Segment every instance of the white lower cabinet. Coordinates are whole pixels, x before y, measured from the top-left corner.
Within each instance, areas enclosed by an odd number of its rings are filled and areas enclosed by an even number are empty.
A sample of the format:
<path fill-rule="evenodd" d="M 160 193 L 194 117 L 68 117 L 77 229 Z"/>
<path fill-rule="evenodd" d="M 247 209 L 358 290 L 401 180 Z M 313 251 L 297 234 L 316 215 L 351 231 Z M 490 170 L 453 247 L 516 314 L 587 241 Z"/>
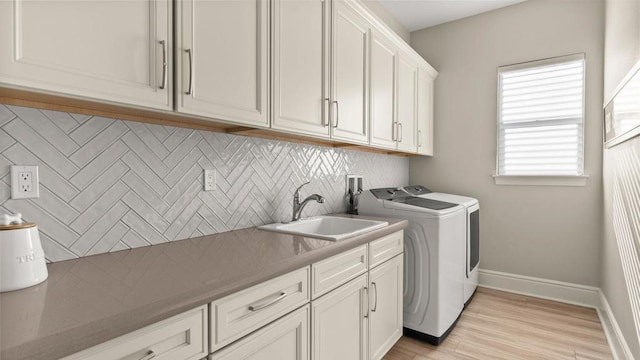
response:
<path fill-rule="evenodd" d="M 269 360 L 273 359 L 282 360 L 304 360 L 309 359 L 309 305 L 305 306 L 261 329 L 247 336 L 241 340 L 227 347 L 222 350 L 210 355 L 209 360 Z"/>
<path fill-rule="evenodd" d="M 403 321 L 403 232 L 401 231 L 376 239 L 367 245 L 369 270 L 346 284 L 336 281 L 329 291 L 317 298 L 313 297 L 311 304 L 311 360 L 331 360 L 335 359 L 354 360 L 364 359 L 379 360 L 385 355 L 402 335 Z M 348 251 L 311 266 L 322 264 L 335 264 L 329 267 L 332 274 L 345 274 L 346 270 L 356 268 L 354 261 L 345 261 Z M 311 284 L 315 283 L 318 272 L 312 271 Z M 336 280 L 345 278 L 339 275 Z"/>
<path fill-rule="evenodd" d="M 113 359 L 128 360 L 150 359 L 159 360 L 197 360 L 206 356 L 208 348 L 208 341 L 207 332 L 208 328 L 207 315 L 207 305 L 194 309 L 127 334 L 62 359 L 63 360 L 109 360 Z"/>
<path fill-rule="evenodd" d="M 384 355 L 388 352 L 402 335 L 403 323 L 403 255 L 400 254 L 371 270 L 369 274 L 369 285 L 371 302 L 369 320 L 370 347 L 369 359 L 374 360 L 382 359 Z"/>
<path fill-rule="evenodd" d="M 236 360 L 381 360 L 402 334 L 403 261 L 402 248 L 403 231 L 399 231 L 379 238 L 371 242 L 221 298 L 212 302 L 67 357 L 62 360 L 152 359 L 157 360 Z"/>
<path fill-rule="evenodd" d="M 311 302 L 312 316 L 312 360 L 358 359 L 367 360 L 368 323 L 367 318 L 369 313 L 367 295 L 367 274 L 365 274 L 319 298 Z"/>

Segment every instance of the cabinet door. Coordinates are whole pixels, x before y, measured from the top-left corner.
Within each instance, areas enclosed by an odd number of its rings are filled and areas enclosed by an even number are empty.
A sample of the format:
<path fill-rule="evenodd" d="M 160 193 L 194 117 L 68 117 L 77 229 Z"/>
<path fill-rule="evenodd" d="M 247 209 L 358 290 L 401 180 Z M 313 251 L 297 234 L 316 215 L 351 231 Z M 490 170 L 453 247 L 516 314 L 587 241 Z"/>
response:
<path fill-rule="evenodd" d="M 434 105 L 433 101 L 434 97 L 434 80 L 433 76 L 429 74 L 427 70 L 423 68 L 419 68 L 418 73 L 418 112 L 417 129 L 418 154 L 433 156 L 433 127 Z"/>
<path fill-rule="evenodd" d="M 354 143 L 361 143 L 366 144 L 368 140 L 368 110 L 367 106 L 368 90 L 368 49 L 369 25 L 366 19 L 354 8 L 352 1 L 337 0 L 333 1 L 332 63 L 332 88 L 330 113 L 332 138 L 343 140 Z"/>
<path fill-rule="evenodd" d="M 392 149 L 396 149 L 395 126 L 395 85 L 397 57 L 396 47 L 381 34 L 373 30 L 371 38 L 371 73 L 370 86 L 371 90 L 370 97 L 371 108 L 370 117 L 370 145 Z"/>
<path fill-rule="evenodd" d="M 398 71 L 397 106 L 398 150 L 408 152 L 417 152 L 416 126 L 417 114 L 417 91 L 418 69 L 417 64 L 406 54 L 400 53 L 399 58 Z"/>
<path fill-rule="evenodd" d="M 368 325 L 367 318 L 368 314 L 367 293 L 367 275 L 363 275 L 312 302 L 312 360 L 332 360 L 341 359 L 350 360 L 367 359 L 367 347 Z"/>
<path fill-rule="evenodd" d="M 268 2 L 261 0 L 218 0 L 214 1 L 185 0 L 177 2 L 178 15 L 176 56 L 178 68 L 177 75 L 177 111 L 261 127 L 268 127 L 268 103 L 267 99 L 268 77 L 268 36 L 269 31 Z"/>
<path fill-rule="evenodd" d="M 304 360 L 309 359 L 309 304 L 302 308 L 247 336 L 232 345 L 210 355 L 209 360 L 270 360 L 274 359 L 283 360 Z"/>
<path fill-rule="evenodd" d="M 56 93 L 167 110 L 171 109 L 172 89 L 172 18 L 170 2 L 166 0 L 144 1 L 111 1 L 107 0 L 85 1 L 60 0 L 42 1 L 14 0 L 10 1 L 0 1 L 0 45 L 0 83 Z"/>
<path fill-rule="evenodd" d="M 401 254 L 376 267 L 370 271 L 370 283 L 371 303 L 370 307 L 371 311 L 369 327 L 370 331 L 370 360 L 377 360 L 382 359 L 384 355 L 388 352 L 402 335 L 403 325 L 403 271 L 403 255 Z"/>
<path fill-rule="evenodd" d="M 324 137 L 329 137 L 328 110 L 329 101 L 328 86 L 328 56 L 329 16 L 330 0 L 309 0 L 305 1 L 275 0 L 273 4 L 273 67 L 273 82 L 272 103 L 273 109 L 272 128 L 280 130 Z"/>

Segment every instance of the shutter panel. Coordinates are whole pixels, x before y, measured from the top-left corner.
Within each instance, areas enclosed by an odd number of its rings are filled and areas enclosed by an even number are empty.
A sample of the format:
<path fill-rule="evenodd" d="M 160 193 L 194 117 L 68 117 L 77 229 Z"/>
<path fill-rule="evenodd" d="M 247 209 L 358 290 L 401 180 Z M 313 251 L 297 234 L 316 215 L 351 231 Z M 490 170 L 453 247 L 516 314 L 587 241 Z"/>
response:
<path fill-rule="evenodd" d="M 498 175 L 582 175 L 584 162 L 583 155 L 584 83 L 584 54 L 502 67 L 498 70 L 499 81 L 498 102 L 499 129 L 498 140 Z"/>

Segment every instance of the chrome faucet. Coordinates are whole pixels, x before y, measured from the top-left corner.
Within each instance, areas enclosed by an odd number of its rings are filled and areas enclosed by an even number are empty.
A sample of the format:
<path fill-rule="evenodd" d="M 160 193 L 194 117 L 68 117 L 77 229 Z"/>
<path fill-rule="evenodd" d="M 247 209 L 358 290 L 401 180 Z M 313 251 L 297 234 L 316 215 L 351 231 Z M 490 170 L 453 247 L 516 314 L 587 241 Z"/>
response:
<path fill-rule="evenodd" d="M 320 203 L 325 203 L 325 198 L 318 194 L 313 194 L 304 199 L 301 203 L 300 200 L 300 189 L 306 185 L 310 183 L 308 181 L 297 188 L 294 193 L 293 202 L 293 212 L 292 221 L 296 221 L 300 220 L 302 210 L 306 205 L 310 201 L 314 200 Z"/>

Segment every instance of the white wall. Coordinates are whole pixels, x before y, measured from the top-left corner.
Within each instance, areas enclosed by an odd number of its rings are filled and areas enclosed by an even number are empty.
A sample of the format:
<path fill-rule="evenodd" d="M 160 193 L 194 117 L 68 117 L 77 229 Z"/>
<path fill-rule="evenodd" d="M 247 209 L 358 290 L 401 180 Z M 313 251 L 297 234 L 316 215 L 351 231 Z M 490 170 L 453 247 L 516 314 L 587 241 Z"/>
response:
<path fill-rule="evenodd" d="M 616 234 L 614 230 L 614 200 L 618 209 L 624 209 L 624 204 L 620 204 L 620 197 L 614 197 L 614 182 L 623 177 L 640 179 L 640 173 L 630 173 L 626 167 L 619 165 L 625 154 L 634 153 L 640 155 L 640 138 L 635 138 L 608 150 L 604 149 L 603 164 L 604 206 L 604 240 L 602 246 L 602 271 L 600 283 L 603 291 L 608 300 L 616 319 L 635 358 L 640 359 L 640 343 L 637 332 L 638 324 L 634 325 L 629 295 L 625 281 L 618 244 L 621 239 L 616 238 Z M 606 0 L 604 101 L 608 101 L 613 95 L 615 89 L 626 74 L 640 59 L 640 0 Z M 640 196 L 636 192 L 635 196 L 629 193 L 623 194 L 623 203 L 640 202 Z M 634 226 L 627 221 L 617 226 L 628 227 Z"/>
<path fill-rule="evenodd" d="M 376 0 L 363 0 L 362 2 L 382 21 L 388 26 L 407 43 L 410 41 L 410 32 L 392 15 Z"/>
<path fill-rule="evenodd" d="M 479 199 L 481 206 L 481 268 L 522 275 L 588 285 L 599 285 L 602 204 L 601 199 L 601 122 L 604 15 L 604 2 L 597 0 L 569 1 L 545 0 L 531 0 L 519 4 L 411 33 L 411 45 L 440 72 L 435 88 L 435 158 L 412 158 L 410 164 L 410 182 L 423 184 L 435 190 L 468 195 Z M 586 187 L 496 186 L 491 176 L 495 171 L 496 143 L 496 83 L 498 66 L 575 53 L 586 52 L 587 69 L 586 91 L 585 170 L 590 177 Z"/>

